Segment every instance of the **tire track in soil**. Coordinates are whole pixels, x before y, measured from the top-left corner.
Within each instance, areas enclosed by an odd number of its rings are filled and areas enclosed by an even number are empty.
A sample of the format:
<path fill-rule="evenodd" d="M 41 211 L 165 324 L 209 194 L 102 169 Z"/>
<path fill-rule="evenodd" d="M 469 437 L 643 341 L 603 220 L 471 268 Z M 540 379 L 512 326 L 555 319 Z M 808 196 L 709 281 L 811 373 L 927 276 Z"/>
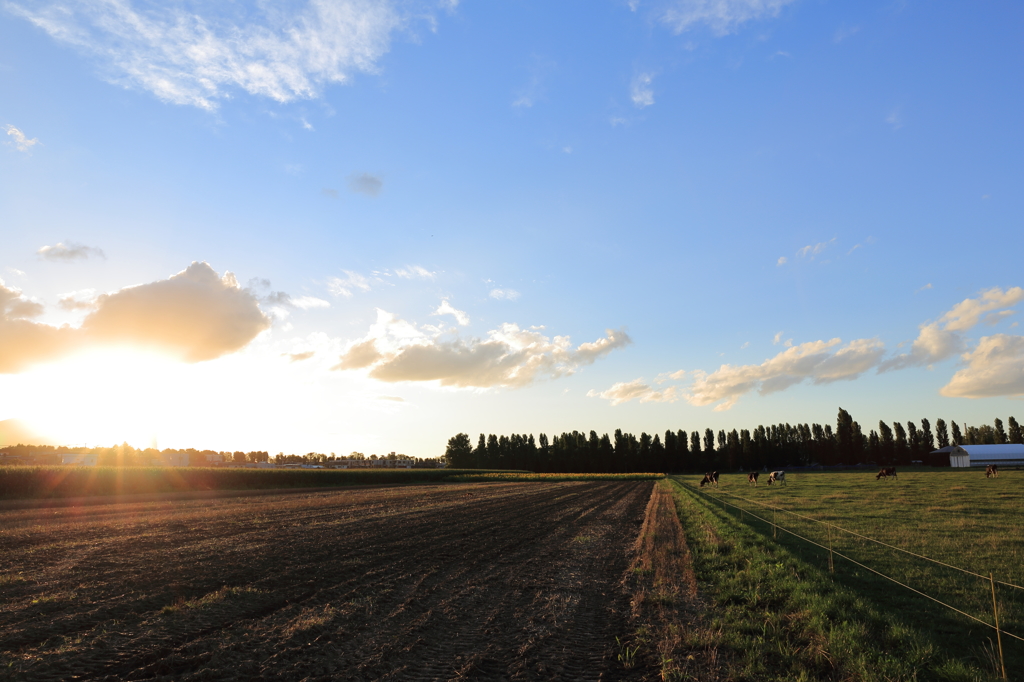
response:
<path fill-rule="evenodd" d="M 353 495 L 326 493 L 282 500 L 243 498 L 211 503 L 153 505 L 151 509 L 79 514 L 74 519 L 45 524 L 23 514 L 20 529 L 0 534 L 0 550 L 46 545 L 46 529 L 78 530 L 74 540 L 82 558 L 64 551 L 65 564 L 74 566 L 73 575 L 52 574 L 38 587 L 53 588 L 71 578 L 101 585 L 94 597 L 106 605 L 98 611 L 70 610 L 41 625 L 22 599 L 3 605 L 16 607 L 0 619 L 0 650 L 19 649 L 15 679 L 460 679 L 623 679 L 629 676 L 616 659 L 615 637 L 628 634 L 629 601 L 621 582 L 652 486 L 649 482 L 514 484 L 381 490 Z M 221 585 L 250 586 L 256 596 L 180 618 L 159 613 L 178 594 L 192 598 L 215 592 Z M 55 652 L 54 639 L 76 635 L 94 638 L 77 648 Z M 102 582 L 106 571 L 131 584 L 135 597 Z M 59 548 L 44 553 L 28 551 L 16 558 L 27 568 Z M 122 547 L 141 528 L 151 534 L 128 553 Z M 118 632 L 101 636 L 102 646 L 94 647 L 96 630 L 113 622 Z M 247 514 L 261 517 L 260 523 L 246 522 Z"/>

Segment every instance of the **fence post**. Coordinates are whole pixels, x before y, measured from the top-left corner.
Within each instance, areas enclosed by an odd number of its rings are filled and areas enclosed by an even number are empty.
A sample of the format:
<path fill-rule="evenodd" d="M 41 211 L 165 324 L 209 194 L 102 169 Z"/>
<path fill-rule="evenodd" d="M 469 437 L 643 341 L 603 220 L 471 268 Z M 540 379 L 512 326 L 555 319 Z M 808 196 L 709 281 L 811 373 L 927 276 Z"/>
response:
<path fill-rule="evenodd" d="M 773 539 L 777 539 L 777 508 L 773 507 Z"/>
<path fill-rule="evenodd" d="M 832 525 L 828 523 L 827 528 L 828 532 L 829 554 L 829 567 L 830 573 L 834 573 L 834 563 L 832 543 L 832 536 L 831 529 Z"/>
<path fill-rule="evenodd" d="M 996 594 L 993 575 L 990 571 L 990 584 L 992 593 L 994 618 L 997 635 L 997 639 L 1000 659 L 1001 671 L 1001 677 L 1006 681 L 1007 677 L 1001 637 L 1001 632 L 999 624 Z"/>

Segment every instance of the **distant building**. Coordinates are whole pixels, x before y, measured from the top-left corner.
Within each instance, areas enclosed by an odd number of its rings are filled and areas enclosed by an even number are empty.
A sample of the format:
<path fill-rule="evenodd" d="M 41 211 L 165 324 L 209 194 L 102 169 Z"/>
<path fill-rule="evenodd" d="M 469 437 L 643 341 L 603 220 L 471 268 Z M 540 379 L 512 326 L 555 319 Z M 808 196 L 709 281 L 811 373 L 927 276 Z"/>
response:
<path fill-rule="evenodd" d="M 189 466 L 189 454 L 186 452 L 163 452 L 156 455 L 154 463 L 156 466 L 171 467 L 185 467 Z"/>
<path fill-rule="evenodd" d="M 1024 466 L 1024 444 L 990 444 L 988 445 L 953 445 L 931 452 L 932 455 L 948 454 L 950 466 L 955 468 L 982 467 L 994 464 L 1001 466 Z"/>
<path fill-rule="evenodd" d="M 61 453 L 61 463 L 65 465 L 96 466 L 98 462 L 98 454 L 82 453 Z"/>

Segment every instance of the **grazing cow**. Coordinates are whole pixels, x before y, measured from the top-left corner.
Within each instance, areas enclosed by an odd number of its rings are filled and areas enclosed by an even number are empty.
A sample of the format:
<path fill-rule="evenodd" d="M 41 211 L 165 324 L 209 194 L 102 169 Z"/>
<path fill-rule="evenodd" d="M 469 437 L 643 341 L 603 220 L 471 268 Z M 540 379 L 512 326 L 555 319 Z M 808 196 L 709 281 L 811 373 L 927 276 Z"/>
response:
<path fill-rule="evenodd" d="M 748 484 L 752 484 L 756 487 L 759 475 L 758 471 L 748 472 Z"/>
<path fill-rule="evenodd" d="M 786 480 L 784 471 L 772 471 L 769 475 L 768 482 L 767 480 L 768 485 L 775 483 L 780 483 L 785 484 Z"/>
<path fill-rule="evenodd" d="M 700 487 L 704 487 L 706 485 L 711 485 L 718 486 L 718 482 L 719 476 L 717 471 L 714 471 L 706 473 L 700 483 Z"/>
<path fill-rule="evenodd" d="M 994 477 L 998 477 L 998 465 L 994 464 L 986 466 L 986 473 L 985 471 L 986 478 Z"/>
<path fill-rule="evenodd" d="M 898 480 L 897 472 L 895 467 L 883 467 L 876 476 L 876 480 L 882 479 L 886 479 L 890 476 Z"/>

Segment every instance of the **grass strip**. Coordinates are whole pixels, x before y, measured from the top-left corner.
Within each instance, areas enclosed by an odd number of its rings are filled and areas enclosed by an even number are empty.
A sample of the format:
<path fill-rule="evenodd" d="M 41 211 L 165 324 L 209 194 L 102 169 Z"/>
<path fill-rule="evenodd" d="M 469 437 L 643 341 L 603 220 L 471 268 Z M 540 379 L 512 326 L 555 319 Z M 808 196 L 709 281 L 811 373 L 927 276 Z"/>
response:
<path fill-rule="evenodd" d="M 782 542 L 777 542 L 718 507 L 713 506 L 676 480 L 672 480 L 677 509 L 693 558 L 693 564 L 703 596 L 710 601 L 709 614 L 718 637 L 717 645 L 727 670 L 726 680 L 861 680 L 867 682 L 911 681 L 982 682 L 993 681 L 991 652 L 980 648 L 974 656 L 952 657 L 943 646 L 906 623 L 897 611 L 890 611 L 834 580 L 822 561 L 809 561 Z"/>

